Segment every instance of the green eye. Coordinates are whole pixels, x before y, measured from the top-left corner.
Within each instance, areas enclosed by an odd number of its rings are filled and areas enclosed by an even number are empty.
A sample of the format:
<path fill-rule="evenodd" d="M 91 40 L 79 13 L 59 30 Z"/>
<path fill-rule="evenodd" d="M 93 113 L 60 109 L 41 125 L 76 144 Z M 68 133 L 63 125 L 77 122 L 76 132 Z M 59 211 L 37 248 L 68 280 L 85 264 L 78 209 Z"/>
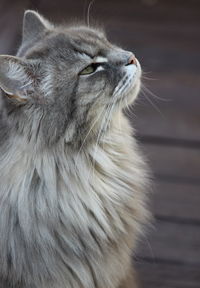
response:
<path fill-rule="evenodd" d="M 96 67 L 92 64 L 88 66 L 80 72 L 80 75 L 84 75 L 93 73 L 94 71 L 95 73 Z"/>
<path fill-rule="evenodd" d="M 91 64 L 82 70 L 79 74 L 80 75 L 88 75 L 94 73 L 97 69 L 97 68 L 102 66 L 102 63 L 93 63 Z"/>

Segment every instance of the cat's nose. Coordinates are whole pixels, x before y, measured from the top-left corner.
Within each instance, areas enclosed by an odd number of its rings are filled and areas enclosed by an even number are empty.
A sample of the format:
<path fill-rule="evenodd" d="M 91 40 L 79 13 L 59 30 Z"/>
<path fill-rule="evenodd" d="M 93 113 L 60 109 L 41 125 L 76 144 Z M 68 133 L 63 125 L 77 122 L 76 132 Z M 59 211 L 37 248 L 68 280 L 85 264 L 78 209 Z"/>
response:
<path fill-rule="evenodd" d="M 125 66 L 132 65 L 133 65 L 137 66 L 137 62 L 136 58 L 134 54 L 130 54 L 132 55 L 128 57 L 128 60 Z"/>

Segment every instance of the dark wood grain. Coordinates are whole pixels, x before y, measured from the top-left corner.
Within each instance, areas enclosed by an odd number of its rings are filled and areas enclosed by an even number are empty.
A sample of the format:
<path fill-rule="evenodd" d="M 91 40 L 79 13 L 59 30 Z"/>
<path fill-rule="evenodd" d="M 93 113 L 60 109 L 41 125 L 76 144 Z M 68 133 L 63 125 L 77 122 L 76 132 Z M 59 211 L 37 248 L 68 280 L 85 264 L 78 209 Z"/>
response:
<path fill-rule="evenodd" d="M 136 264 L 140 280 L 140 287 L 157 288 L 199 288 L 200 278 L 200 268 L 195 266 L 179 265 L 175 265 L 172 263 L 165 263 L 142 261 L 137 261 Z"/>
<path fill-rule="evenodd" d="M 180 177 L 184 177 L 188 179 L 200 179 L 200 164 L 199 149 L 189 149 L 181 147 L 164 145 L 155 145 L 149 144 L 147 145 L 141 145 L 143 150 L 149 161 L 151 167 L 156 175 L 170 175 Z"/>
<path fill-rule="evenodd" d="M 179 183 L 174 183 L 168 182 L 158 181 L 154 186 L 153 192 L 151 195 L 151 209 L 156 217 L 172 221 L 187 223 L 195 223 L 200 224 L 200 195 L 199 197 L 200 191 L 200 186 L 198 185 L 187 184 Z"/>
<path fill-rule="evenodd" d="M 166 220 L 155 219 L 154 227 L 151 234 L 147 235 L 141 242 L 140 247 L 138 251 L 138 259 L 151 259 L 152 262 L 161 261 L 177 264 L 178 265 L 182 264 L 193 265 L 198 265 L 200 270 L 200 225 L 189 223 L 185 223 L 170 221 Z"/>

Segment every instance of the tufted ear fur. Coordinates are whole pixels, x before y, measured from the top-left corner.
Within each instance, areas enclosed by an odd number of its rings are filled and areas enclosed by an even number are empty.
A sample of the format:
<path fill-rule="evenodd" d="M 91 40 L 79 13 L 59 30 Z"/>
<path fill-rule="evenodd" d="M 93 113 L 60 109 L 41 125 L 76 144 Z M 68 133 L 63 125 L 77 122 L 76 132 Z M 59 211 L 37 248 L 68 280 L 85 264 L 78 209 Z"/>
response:
<path fill-rule="evenodd" d="M 6 94 L 9 98 L 13 99 L 18 102 L 26 102 L 34 90 L 34 84 L 33 86 L 34 80 L 34 71 L 32 71 L 33 67 L 34 66 L 23 60 L 17 57 L 6 55 L 1 55 L 0 58 L 0 87 Z"/>
<path fill-rule="evenodd" d="M 23 26 L 23 35 L 22 42 L 27 42 L 31 41 L 35 39 L 45 31 L 53 28 L 53 25 L 47 20 L 42 16 L 38 13 L 32 10 L 27 10 L 24 15 Z"/>

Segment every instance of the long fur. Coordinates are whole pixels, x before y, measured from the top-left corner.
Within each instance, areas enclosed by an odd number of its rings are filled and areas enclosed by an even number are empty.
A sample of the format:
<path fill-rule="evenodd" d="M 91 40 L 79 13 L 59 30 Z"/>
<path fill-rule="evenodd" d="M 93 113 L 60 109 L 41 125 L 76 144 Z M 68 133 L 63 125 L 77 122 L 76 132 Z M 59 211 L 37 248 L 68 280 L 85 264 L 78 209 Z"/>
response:
<path fill-rule="evenodd" d="M 119 104 L 110 106 L 106 113 L 92 102 L 87 116 L 89 126 L 77 126 L 72 121 L 65 131 L 56 138 L 57 132 L 49 135 L 49 131 L 43 129 L 40 135 L 40 127 L 50 127 L 43 122 L 50 110 L 45 114 L 44 109 L 37 106 L 33 110 L 33 104 L 24 104 L 27 108 L 22 108 L 9 100 L 5 100 L 6 118 L 2 118 L 1 133 L 3 139 L 0 143 L 0 275 L 3 287 L 38 288 L 118 288 L 127 279 L 131 264 L 131 256 L 136 246 L 137 240 L 149 215 L 146 206 L 146 192 L 148 184 L 146 168 L 135 141 L 132 137 L 133 132 L 122 111 Z M 51 76 L 41 81 L 43 89 L 51 90 Z M 47 135 L 49 140 L 55 136 L 55 141 L 49 143 L 40 140 Z M 74 143 L 80 143 L 80 146 L 72 145 L 72 138 Z M 76 121 L 83 114 L 79 111 Z M 82 101 L 89 101 L 83 97 Z M 87 123 L 85 117 L 82 122 Z M 118 90 L 124 88 L 120 85 Z M 138 90 L 133 93 L 138 94 Z"/>

